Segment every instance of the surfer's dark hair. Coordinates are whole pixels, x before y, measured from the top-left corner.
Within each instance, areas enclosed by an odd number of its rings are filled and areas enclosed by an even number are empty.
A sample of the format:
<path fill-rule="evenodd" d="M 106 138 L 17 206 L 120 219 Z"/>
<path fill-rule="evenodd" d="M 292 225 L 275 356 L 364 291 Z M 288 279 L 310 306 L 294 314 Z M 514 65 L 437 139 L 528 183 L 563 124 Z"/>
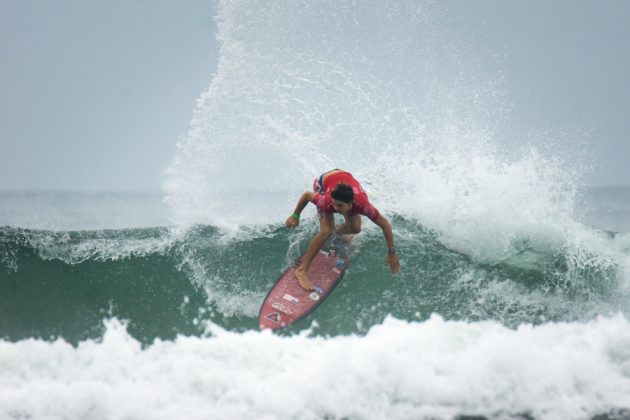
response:
<path fill-rule="evenodd" d="M 347 184 L 343 183 L 339 183 L 335 187 L 331 193 L 331 198 L 348 203 L 352 203 L 354 199 L 354 193 L 352 188 Z"/>

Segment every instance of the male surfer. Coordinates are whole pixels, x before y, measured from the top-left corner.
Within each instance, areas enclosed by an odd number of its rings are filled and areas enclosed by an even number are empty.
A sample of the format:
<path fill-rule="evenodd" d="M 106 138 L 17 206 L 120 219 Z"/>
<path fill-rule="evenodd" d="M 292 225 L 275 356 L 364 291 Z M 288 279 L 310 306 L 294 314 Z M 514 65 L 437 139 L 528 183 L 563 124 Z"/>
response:
<path fill-rule="evenodd" d="M 302 194 L 293 213 L 286 221 L 286 226 L 291 229 L 298 225 L 301 212 L 310 201 L 317 206 L 320 225 L 319 231 L 313 238 L 307 250 L 303 256 L 301 264 L 296 271 L 296 276 L 301 286 L 307 290 L 313 290 L 313 284 L 308 275 L 308 270 L 313 259 L 333 232 L 340 234 L 358 234 L 361 229 L 361 215 L 365 215 L 382 229 L 388 248 L 386 263 L 393 273 L 398 273 L 400 268 L 399 262 L 395 247 L 391 225 L 369 201 L 367 195 L 359 183 L 349 172 L 335 169 L 323 174 L 314 180 L 313 192 L 307 191 Z M 335 228 L 334 213 L 341 213 L 346 221 L 341 225 Z"/>

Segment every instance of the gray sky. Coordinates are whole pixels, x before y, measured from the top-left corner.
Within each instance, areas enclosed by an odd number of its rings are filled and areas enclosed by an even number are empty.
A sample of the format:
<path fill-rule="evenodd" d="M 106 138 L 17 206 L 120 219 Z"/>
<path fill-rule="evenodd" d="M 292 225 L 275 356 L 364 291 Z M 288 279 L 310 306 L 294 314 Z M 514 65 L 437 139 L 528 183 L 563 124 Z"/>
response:
<path fill-rule="evenodd" d="M 208 87 L 216 64 L 218 47 L 214 39 L 214 6 L 211 1 L 119 0 L 97 2 L 81 0 L 0 0 L 0 155 L 0 190 L 41 189 L 118 190 L 159 190 L 163 180 L 162 173 L 172 159 L 178 138 L 186 132 L 198 96 Z M 630 100 L 630 2 L 626 1 L 452 1 L 448 11 L 458 17 L 459 30 L 473 38 L 479 58 L 492 63 L 507 79 L 508 97 L 519 113 L 516 122 L 526 129 L 583 131 L 594 145 L 593 160 L 596 169 L 589 180 L 596 185 L 630 183 L 630 166 L 626 161 L 630 153 L 630 120 L 628 111 Z"/>
<path fill-rule="evenodd" d="M 206 0 L 181 2 L 158 0 L 116 0 L 110 1 L 58 0 L 0 0 L 0 53 L 2 60 L 0 71 L 0 189 L 160 190 L 162 171 L 170 163 L 179 136 L 186 132 L 197 97 L 208 86 L 216 64 L 216 46 L 214 42 L 213 4 Z"/>
<path fill-rule="evenodd" d="M 468 16 L 469 29 L 478 39 L 478 52 L 482 57 L 499 56 L 502 71 L 508 81 L 508 95 L 514 102 L 519 113 L 518 123 L 531 129 L 536 128 L 566 131 L 572 133 L 582 132 L 591 145 L 594 170 L 588 179 L 591 185 L 630 185 L 630 166 L 627 162 L 630 152 L 630 56 L 628 50 L 630 43 L 630 1 L 620 0 L 598 1 L 592 0 L 508 1 L 462 1 L 457 12 Z"/>

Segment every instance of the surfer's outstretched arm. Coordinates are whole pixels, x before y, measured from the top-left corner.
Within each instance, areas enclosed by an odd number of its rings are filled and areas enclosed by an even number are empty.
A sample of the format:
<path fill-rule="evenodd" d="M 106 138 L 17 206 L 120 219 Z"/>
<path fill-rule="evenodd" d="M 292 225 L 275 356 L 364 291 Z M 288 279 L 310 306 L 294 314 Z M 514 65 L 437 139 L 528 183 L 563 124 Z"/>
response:
<path fill-rule="evenodd" d="M 292 228 L 296 227 L 299 223 L 299 218 L 301 213 L 307 204 L 312 200 L 315 193 L 309 191 L 305 191 L 300 198 L 296 206 L 292 215 L 287 218 L 285 224 L 288 228 Z"/>
<path fill-rule="evenodd" d="M 382 230 L 387 243 L 388 251 L 386 263 L 393 273 L 398 273 L 400 270 L 400 266 L 394 243 L 394 239 L 392 230 L 391 226 L 389 222 L 386 218 L 381 215 L 374 221 Z"/>

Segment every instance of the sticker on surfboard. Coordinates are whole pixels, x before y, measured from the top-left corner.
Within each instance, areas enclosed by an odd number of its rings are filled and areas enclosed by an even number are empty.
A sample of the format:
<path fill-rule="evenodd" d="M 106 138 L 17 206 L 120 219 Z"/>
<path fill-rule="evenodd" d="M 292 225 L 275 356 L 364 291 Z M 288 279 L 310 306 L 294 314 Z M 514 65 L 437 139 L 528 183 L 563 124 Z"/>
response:
<path fill-rule="evenodd" d="M 299 303 L 299 299 L 287 293 L 285 293 L 281 298 L 293 304 L 295 304 Z"/>
<path fill-rule="evenodd" d="M 293 310 L 282 302 L 273 302 L 271 306 L 275 309 L 288 315 L 289 315 L 293 314 Z"/>
<path fill-rule="evenodd" d="M 280 324 L 280 315 L 278 312 L 274 312 L 265 316 L 264 318 L 272 321 L 278 324 Z"/>

